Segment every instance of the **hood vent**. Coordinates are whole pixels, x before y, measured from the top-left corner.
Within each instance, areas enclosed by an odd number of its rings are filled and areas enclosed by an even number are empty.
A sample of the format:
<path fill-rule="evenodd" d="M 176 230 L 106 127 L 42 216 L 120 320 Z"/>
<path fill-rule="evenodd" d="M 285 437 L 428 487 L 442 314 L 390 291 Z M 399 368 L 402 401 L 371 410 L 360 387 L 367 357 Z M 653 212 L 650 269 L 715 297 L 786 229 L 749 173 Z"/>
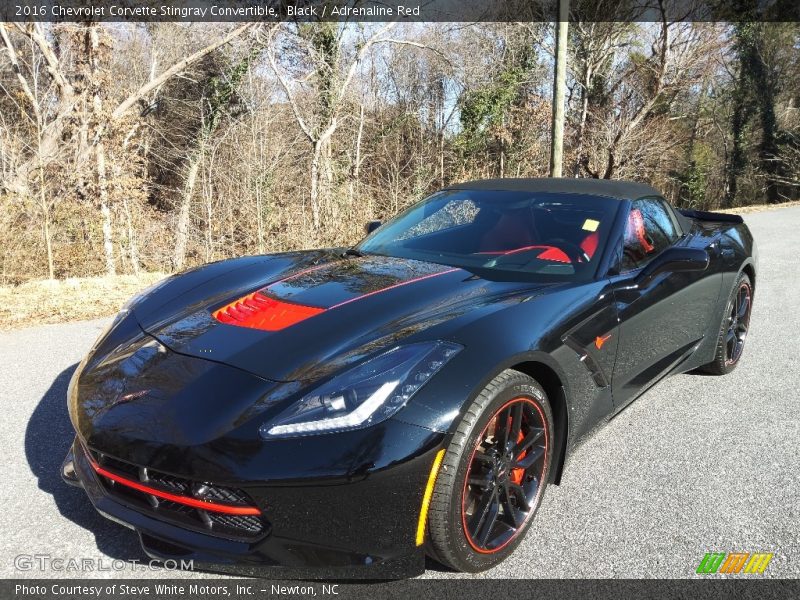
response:
<path fill-rule="evenodd" d="M 320 313 L 326 309 L 321 308 L 285 302 L 266 295 L 261 290 L 247 295 L 213 312 L 213 317 L 222 323 L 238 326 L 268 331 L 279 331 Z"/>

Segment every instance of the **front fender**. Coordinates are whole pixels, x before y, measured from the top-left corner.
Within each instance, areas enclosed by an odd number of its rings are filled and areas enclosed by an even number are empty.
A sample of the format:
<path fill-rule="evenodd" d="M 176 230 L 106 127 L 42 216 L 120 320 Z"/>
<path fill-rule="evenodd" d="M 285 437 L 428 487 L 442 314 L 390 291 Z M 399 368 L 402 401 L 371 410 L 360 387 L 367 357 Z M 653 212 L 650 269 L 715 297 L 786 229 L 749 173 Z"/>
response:
<path fill-rule="evenodd" d="M 467 325 L 446 338 L 463 345 L 465 349 L 441 370 L 411 401 L 395 418 L 443 432 L 453 433 L 470 405 L 492 379 L 505 369 L 514 368 L 533 374 L 542 366 L 554 374 L 557 381 L 539 382 L 551 384 L 551 402 L 563 401 L 564 415 L 568 415 L 570 444 L 607 417 L 613 410 L 610 386 L 600 387 L 577 352 L 563 343 L 562 335 L 583 327 L 582 323 L 594 324 L 614 315 L 609 294 L 604 297 L 605 282 L 599 282 L 551 291 L 497 311 Z M 605 357 L 607 371 L 613 366 L 614 353 L 612 341 Z M 609 330 L 616 326 L 615 318 L 607 324 Z"/>

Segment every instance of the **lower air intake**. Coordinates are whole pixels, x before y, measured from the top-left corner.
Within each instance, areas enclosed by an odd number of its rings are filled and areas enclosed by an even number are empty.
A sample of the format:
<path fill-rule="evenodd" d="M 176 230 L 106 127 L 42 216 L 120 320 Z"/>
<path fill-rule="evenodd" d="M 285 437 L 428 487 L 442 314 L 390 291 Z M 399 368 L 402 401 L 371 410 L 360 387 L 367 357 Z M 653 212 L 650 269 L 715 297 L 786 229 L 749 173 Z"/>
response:
<path fill-rule="evenodd" d="M 192 502 L 201 501 L 212 503 L 217 506 L 240 508 L 257 512 L 257 505 L 244 490 L 210 483 L 194 481 L 123 461 L 91 450 L 90 458 L 93 462 L 107 493 L 119 501 L 141 512 L 186 528 L 229 539 L 253 540 L 266 535 L 271 527 L 262 514 L 225 514 L 181 503 L 186 499 Z M 146 490 L 165 493 L 169 498 L 156 496 Z M 135 489 L 132 484 L 145 489 Z M 172 500 L 175 495 L 179 501 Z"/>

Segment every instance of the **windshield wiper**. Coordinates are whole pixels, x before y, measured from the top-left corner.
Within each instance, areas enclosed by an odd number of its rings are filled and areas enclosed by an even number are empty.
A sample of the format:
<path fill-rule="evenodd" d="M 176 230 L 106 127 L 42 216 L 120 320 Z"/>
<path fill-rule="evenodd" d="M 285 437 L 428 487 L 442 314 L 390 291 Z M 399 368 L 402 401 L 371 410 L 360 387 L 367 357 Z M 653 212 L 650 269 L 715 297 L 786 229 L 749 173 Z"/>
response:
<path fill-rule="evenodd" d="M 341 256 L 345 257 L 349 256 L 362 257 L 366 255 L 361 251 L 355 248 L 356 247 L 351 247 L 344 251 Z"/>

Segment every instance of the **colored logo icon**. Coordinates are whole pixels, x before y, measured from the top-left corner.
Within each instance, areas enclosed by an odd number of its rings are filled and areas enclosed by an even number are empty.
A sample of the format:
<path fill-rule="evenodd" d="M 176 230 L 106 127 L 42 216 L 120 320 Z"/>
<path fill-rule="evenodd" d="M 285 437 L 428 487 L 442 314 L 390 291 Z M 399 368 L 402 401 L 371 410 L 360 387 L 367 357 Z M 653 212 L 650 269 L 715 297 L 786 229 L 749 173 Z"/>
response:
<path fill-rule="evenodd" d="M 715 573 L 734 574 L 744 573 L 747 574 L 763 574 L 773 557 L 773 553 L 731 553 L 717 552 L 715 553 L 706 553 L 697 568 L 695 573 L 702 574 L 711 574 Z"/>

